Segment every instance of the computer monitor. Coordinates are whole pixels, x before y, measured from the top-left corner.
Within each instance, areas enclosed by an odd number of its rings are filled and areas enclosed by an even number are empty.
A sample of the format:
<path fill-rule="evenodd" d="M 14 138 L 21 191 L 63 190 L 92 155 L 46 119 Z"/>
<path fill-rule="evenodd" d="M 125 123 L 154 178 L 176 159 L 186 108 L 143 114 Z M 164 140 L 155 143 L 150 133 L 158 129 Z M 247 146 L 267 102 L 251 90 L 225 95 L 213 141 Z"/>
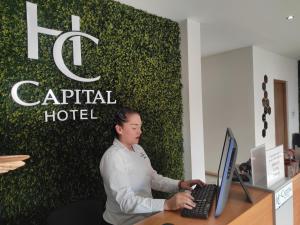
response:
<path fill-rule="evenodd" d="M 220 216 L 222 212 L 225 207 L 228 197 L 229 191 L 231 184 L 233 174 L 233 170 L 232 168 L 235 164 L 237 153 L 237 145 L 234 137 L 230 128 L 227 128 L 221 157 L 218 170 L 218 177 L 217 186 L 218 186 L 216 198 L 216 204 L 215 217 Z"/>
<path fill-rule="evenodd" d="M 218 170 L 218 179 L 217 186 L 218 184 L 216 199 L 216 206 L 215 215 L 216 217 L 220 216 L 224 209 L 226 205 L 232 181 L 233 173 L 235 173 L 239 179 L 240 182 L 247 196 L 248 202 L 252 202 L 251 196 L 244 185 L 236 169 L 235 164 L 236 161 L 238 148 L 237 143 L 230 128 L 227 128 L 221 157 Z"/>

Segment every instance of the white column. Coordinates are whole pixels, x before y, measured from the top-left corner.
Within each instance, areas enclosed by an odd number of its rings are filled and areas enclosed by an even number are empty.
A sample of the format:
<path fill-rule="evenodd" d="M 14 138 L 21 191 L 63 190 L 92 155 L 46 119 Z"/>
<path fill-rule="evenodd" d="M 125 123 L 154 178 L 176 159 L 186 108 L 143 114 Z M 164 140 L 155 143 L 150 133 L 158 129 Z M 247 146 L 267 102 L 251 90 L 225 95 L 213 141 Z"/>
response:
<path fill-rule="evenodd" d="M 180 23 L 181 37 L 181 55 L 182 77 L 182 81 L 183 87 L 182 91 L 183 107 L 183 130 L 184 162 L 184 173 L 185 179 L 198 179 L 205 180 L 204 146 L 203 123 L 202 94 L 201 60 L 200 35 L 200 23 L 190 19 L 188 19 Z"/>

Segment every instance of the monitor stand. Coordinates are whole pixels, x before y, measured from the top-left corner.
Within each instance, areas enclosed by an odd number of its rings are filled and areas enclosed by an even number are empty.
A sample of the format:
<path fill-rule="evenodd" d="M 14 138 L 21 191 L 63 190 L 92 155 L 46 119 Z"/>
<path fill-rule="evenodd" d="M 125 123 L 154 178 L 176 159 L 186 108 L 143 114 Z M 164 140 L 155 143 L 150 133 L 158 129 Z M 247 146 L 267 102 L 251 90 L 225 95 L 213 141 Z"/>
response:
<path fill-rule="evenodd" d="M 237 168 L 235 166 L 234 173 L 236 176 L 237 177 L 238 177 L 239 182 L 241 185 L 246 195 L 247 199 L 248 202 L 253 203 L 252 197 L 251 196 L 241 177 L 238 172 Z"/>

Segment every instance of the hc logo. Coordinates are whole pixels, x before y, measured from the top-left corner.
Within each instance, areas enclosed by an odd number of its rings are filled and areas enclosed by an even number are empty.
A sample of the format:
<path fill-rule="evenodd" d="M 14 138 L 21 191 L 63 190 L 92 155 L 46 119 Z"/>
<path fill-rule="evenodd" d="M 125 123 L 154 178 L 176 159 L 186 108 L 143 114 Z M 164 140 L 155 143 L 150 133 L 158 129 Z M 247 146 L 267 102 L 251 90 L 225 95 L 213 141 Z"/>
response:
<path fill-rule="evenodd" d="M 56 40 L 54 44 L 53 51 L 53 55 L 54 61 L 59 70 L 68 77 L 74 80 L 84 82 L 93 82 L 99 80 L 100 76 L 93 78 L 86 78 L 80 77 L 71 72 L 67 67 L 64 62 L 62 55 L 62 48 L 65 41 L 69 39 L 73 42 L 73 61 L 74 65 L 82 65 L 81 54 L 81 37 L 85 37 L 91 40 L 96 44 L 98 44 L 98 39 L 88 34 L 80 32 L 80 17 L 72 15 L 71 17 L 72 21 L 72 31 L 63 33 L 63 32 L 58 30 L 46 28 L 38 26 L 37 19 L 37 5 L 26 1 L 27 23 L 27 29 L 28 51 L 28 58 L 33 59 L 38 59 L 39 57 L 38 52 L 39 48 L 38 43 L 38 37 L 39 33 L 48 35 L 59 36 Z"/>

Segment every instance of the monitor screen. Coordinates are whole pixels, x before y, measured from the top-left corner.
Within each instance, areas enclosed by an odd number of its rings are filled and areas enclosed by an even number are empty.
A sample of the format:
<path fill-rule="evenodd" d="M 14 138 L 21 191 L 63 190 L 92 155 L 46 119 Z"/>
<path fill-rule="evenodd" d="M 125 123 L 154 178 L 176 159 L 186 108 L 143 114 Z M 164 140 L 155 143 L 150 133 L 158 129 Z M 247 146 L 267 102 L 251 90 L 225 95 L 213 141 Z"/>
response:
<path fill-rule="evenodd" d="M 221 157 L 219 165 L 218 174 L 218 180 L 217 184 L 218 186 L 217 193 L 216 198 L 217 196 L 216 207 L 215 216 L 217 217 L 221 215 L 222 212 L 225 207 L 227 201 L 230 188 L 232 179 L 233 173 L 235 169 L 235 164 L 237 153 L 237 144 L 232 132 L 230 128 L 227 128 Z"/>

